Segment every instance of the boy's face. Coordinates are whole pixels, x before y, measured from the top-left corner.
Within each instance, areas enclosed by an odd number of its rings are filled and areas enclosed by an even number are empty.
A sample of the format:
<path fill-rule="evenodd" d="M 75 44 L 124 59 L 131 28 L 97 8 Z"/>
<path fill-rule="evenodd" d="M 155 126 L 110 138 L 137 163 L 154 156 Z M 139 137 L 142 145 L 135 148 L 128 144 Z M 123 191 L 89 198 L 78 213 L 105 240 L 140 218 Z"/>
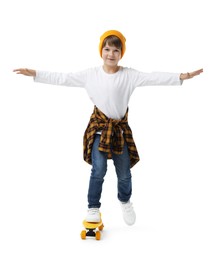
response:
<path fill-rule="evenodd" d="M 104 66 L 105 65 L 109 67 L 115 67 L 117 66 L 119 61 L 121 58 L 121 49 L 116 48 L 118 47 L 113 46 L 109 46 L 107 42 L 104 48 L 103 46 L 102 53 L 102 58 L 104 62 Z"/>

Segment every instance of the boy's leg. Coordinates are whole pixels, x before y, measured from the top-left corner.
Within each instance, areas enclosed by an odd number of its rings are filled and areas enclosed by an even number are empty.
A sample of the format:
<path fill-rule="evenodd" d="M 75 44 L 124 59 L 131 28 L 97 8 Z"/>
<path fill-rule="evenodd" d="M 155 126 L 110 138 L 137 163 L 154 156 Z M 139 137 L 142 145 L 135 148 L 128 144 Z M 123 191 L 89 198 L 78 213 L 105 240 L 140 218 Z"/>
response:
<path fill-rule="evenodd" d="M 118 180 L 118 198 L 121 202 L 121 206 L 125 223 L 129 225 L 133 225 L 134 224 L 136 219 L 136 215 L 131 202 L 130 203 L 130 199 L 132 192 L 132 184 L 130 166 L 130 159 L 127 144 L 126 146 L 126 142 L 124 145 L 123 154 L 119 155 L 113 154 L 113 159 L 115 167 Z"/>
<path fill-rule="evenodd" d="M 130 160 L 128 150 L 126 143 L 125 142 L 123 153 L 119 155 L 113 153 L 112 155 L 114 164 L 115 167 L 118 180 L 118 199 L 122 202 L 128 202 L 131 196 L 132 192 L 132 184 L 131 177 L 130 164 Z"/>
<path fill-rule="evenodd" d="M 100 201 L 102 190 L 102 186 L 104 181 L 104 177 L 106 173 L 107 169 L 107 153 L 101 152 L 98 149 L 100 139 L 101 135 L 96 134 L 92 150 L 92 167 L 89 185 L 88 194 L 88 208 L 100 208 L 101 204 Z"/>

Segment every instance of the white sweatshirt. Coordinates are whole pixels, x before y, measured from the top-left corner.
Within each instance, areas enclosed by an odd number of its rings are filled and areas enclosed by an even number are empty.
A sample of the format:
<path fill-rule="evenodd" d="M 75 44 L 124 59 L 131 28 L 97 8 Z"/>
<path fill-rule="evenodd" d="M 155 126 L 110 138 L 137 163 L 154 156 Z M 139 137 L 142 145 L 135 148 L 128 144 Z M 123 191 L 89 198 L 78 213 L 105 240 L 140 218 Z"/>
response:
<path fill-rule="evenodd" d="M 33 81 L 37 82 L 55 85 L 61 85 L 73 87 L 80 87 L 85 88 L 89 96 L 92 101 L 107 117 L 115 119 L 121 119 L 125 115 L 128 105 L 130 97 L 137 86 L 138 87 L 142 86 L 159 85 L 180 85 L 183 83 L 180 79 L 180 73 L 155 72 L 151 73 L 144 73 L 130 68 L 124 67 L 120 67 L 119 71 L 113 74 L 109 74 L 104 71 L 102 66 L 91 68 L 80 72 L 74 73 L 64 73 L 41 71 L 36 71 L 36 76 Z"/>

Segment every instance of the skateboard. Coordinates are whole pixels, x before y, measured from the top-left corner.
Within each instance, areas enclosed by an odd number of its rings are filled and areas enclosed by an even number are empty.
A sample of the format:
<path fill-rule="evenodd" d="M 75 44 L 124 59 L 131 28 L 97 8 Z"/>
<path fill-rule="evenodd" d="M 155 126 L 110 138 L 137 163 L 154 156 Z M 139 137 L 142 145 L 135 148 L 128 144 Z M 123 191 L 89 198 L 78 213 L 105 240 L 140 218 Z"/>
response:
<path fill-rule="evenodd" d="M 81 237 L 82 239 L 86 239 L 86 237 L 95 237 L 97 241 L 98 240 L 102 239 L 101 238 L 101 232 L 99 231 L 102 231 L 104 227 L 102 220 L 101 218 L 100 222 L 88 222 L 85 220 L 84 219 L 83 224 L 85 228 L 85 230 L 82 230 L 81 233 Z"/>

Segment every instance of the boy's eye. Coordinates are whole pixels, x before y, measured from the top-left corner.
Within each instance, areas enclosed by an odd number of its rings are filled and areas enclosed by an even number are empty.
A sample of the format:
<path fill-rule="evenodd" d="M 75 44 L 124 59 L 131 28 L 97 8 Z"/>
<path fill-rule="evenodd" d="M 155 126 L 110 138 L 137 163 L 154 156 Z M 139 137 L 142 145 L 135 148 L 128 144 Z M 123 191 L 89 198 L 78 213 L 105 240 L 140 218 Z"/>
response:
<path fill-rule="evenodd" d="M 108 48 L 104 48 L 105 51 L 110 51 L 110 49 Z M 119 51 L 121 50 L 118 49 L 114 50 L 114 52 L 121 52 Z"/>

